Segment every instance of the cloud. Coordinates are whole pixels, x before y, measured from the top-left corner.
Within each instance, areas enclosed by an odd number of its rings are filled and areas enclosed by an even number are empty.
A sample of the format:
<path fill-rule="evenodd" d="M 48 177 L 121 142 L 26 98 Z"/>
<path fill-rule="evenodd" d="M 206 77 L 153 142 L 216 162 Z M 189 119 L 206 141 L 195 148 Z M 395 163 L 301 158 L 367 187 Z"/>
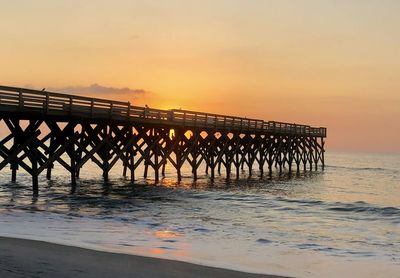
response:
<path fill-rule="evenodd" d="M 86 95 L 89 94 L 97 95 L 106 94 L 112 94 L 125 95 L 130 94 L 128 95 L 136 94 L 134 95 L 140 94 L 144 94 L 148 91 L 146 91 L 142 89 L 134 89 L 127 87 L 108 87 L 100 85 L 96 83 L 95 83 L 88 86 L 72 86 L 47 88 L 46 91 L 51 91 L 72 94 Z"/>

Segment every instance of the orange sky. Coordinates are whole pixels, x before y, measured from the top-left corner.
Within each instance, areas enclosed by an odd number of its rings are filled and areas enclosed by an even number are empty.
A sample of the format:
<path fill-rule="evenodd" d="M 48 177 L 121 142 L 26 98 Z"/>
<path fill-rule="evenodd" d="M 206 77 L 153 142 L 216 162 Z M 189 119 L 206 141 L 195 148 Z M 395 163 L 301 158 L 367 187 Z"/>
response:
<path fill-rule="evenodd" d="M 0 48 L 0 83 L 6 85 L 44 87 L 64 91 L 81 89 L 85 94 L 106 98 L 129 100 L 136 104 L 162 108 L 179 108 L 239 115 L 264 119 L 306 123 L 328 127 L 328 149 L 340 150 L 400 152 L 398 141 L 400 134 L 400 34 L 399 1 L 287 1 L 283 0 L 223 1 L 129 1 L 117 0 L 113 1 L 44 0 L 40 1 L 5 1 L 1 3 L 0 33 L 2 37 Z"/>

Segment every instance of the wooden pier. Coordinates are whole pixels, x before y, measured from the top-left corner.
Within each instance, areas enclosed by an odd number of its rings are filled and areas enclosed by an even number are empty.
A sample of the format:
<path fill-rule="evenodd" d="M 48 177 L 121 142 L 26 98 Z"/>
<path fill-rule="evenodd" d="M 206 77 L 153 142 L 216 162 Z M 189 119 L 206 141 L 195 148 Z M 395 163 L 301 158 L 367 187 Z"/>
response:
<path fill-rule="evenodd" d="M 197 179 L 199 166 L 204 162 L 207 172 L 213 182 L 216 171 L 221 172 L 221 166 L 225 169 L 227 178 L 231 178 L 233 172 L 238 179 L 241 170 L 246 167 L 250 176 L 255 164 L 262 175 L 266 169 L 270 176 L 274 167 L 281 173 L 285 167 L 289 173 L 317 169 L 318 165 L 324 168 L 324 139 L 326 135 L 326 128 L 214 114 L 184 110 L 164 110 L 135 106 L 127 102 L 115 101 L 5 86 L 0 86 L 0 121 L 4 122 L 8 129 L 7 135 L 0 140 L 0 170 L 9 165 L 12 172 L 11 181 L 16 181 L 18 168 L 22 168 L 32 176 L 32 188 L 35 193 L 39 191 L 38 176 L 44 172 L 50 180 L 54 163 L 62 165 L 71 175 L 71 184 L 75 186 L 80 170 L 88 161 L 93 161 L 102 171 L 106 181 L 110 170 L 119 160 L 124 164 L 123 175 L 127 175 L 129 170 L 131 181 L 135 180 L 135 171 L 140 164 L 144 165 L 144 177 L 147 178 L 149 166 L 154 170 L 156 182 L 165 172 L 165 166 L 168 162 L 176 169 L 177 179 L 181 181 L 181 168 L 186 163 L 192 168 L 193 180 Z"/>

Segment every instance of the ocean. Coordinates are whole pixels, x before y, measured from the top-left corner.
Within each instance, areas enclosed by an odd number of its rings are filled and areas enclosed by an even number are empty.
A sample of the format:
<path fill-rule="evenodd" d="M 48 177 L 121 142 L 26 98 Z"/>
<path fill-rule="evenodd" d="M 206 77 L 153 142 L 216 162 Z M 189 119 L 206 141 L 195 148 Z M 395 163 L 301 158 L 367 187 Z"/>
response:
<path fill-rule="evenodd" d="M 69 174 L 58 165 L 54 168 L 52 181 L 47 181 L 44 174 L 39 181 L 40 191 L 39 196 L 31 196 L 31 177 L 22 171 L 18 172 L 17 183 L 10 183 L 11 174 L 8 170 L 0 172 L 0 236 L 5 236 L 38 240 L 99 250 L 171 259 L 258 273 L 285 275 L 296 277 L 400 277 L 400 154 L 341 153 L 327 151 L 326 156 L 326 166 L 324 170 L 302 172 L 298 175 L 289 176 L 286 172 L 279 176 L 276 170 L 272 177 L 262 176 L 255 170 L 250 178 L 245 170 L 240 179 L 227 181 L 223 173 L 211 184 L 208 177 L 203 173 L 195 183 L 191 178 L 190 168 L 183 168 L 183 180 L 178 184 L 173 169 L 167 165 L 166 176 L 159 184 L 150 179 L 138 179 L 133 185 L 128 178 L 122 178 L 122 166 L 115 167 L 110 174 L 110 181 L 105 184 L 102 179 L 100 170 L 93 164 L 87 164 L 83 169 L 75 192 L 71 193 Z M 135 175 L 140 178 L 140 168 Z"/>

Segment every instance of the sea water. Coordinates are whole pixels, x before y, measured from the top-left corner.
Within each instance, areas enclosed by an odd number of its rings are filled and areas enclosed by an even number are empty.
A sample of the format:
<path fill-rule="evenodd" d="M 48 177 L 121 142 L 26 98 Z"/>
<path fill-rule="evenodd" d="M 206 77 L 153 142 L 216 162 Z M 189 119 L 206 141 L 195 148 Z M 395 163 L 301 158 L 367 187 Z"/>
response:
<path fill-rule="evenodd" d="M 19 171 L 17 183 L 10 183 L 11 173 L 4 169 L 0 174 L 0 236 L 6 236 L 38 240 L 107 251 L 171 259 L 250 272 L 276 274 L 298 277 L 400 277 L 400 154 L 327 153 L 325 170 L 303 172 L 291 176 L 287 173 L 262 176 L 255 170 L 250 177 L 246 171 L 242 172 L 239 180 L 226 180 L 224 173 L 217 175 L 215 182 L 211 184 L 208 175 L 200 175 L 197 182 L 192 181 L 190 168 L 183 168 L 183 180 L 177 184 L 174 170 L 171 165 L 167 165 L 166 177 L 157 184 L 152 180 L 138 179 L 133 185 L 128 178 L 123 178 L 121 165 L 112 169 L 109 182 L 103 183 L 101 172 L 94 164 L 88 164 L 82 169 L 76 190 L 72 193 L 68 173 L 59 166 L 54 167 L 52 181 L 47 181 L 43 175 L 39 179 L 40 189 L 39 196 L 32 196 L 30 175 Z M 136 173 L 138 177 L 143 169 L 139 168 Z"/>

